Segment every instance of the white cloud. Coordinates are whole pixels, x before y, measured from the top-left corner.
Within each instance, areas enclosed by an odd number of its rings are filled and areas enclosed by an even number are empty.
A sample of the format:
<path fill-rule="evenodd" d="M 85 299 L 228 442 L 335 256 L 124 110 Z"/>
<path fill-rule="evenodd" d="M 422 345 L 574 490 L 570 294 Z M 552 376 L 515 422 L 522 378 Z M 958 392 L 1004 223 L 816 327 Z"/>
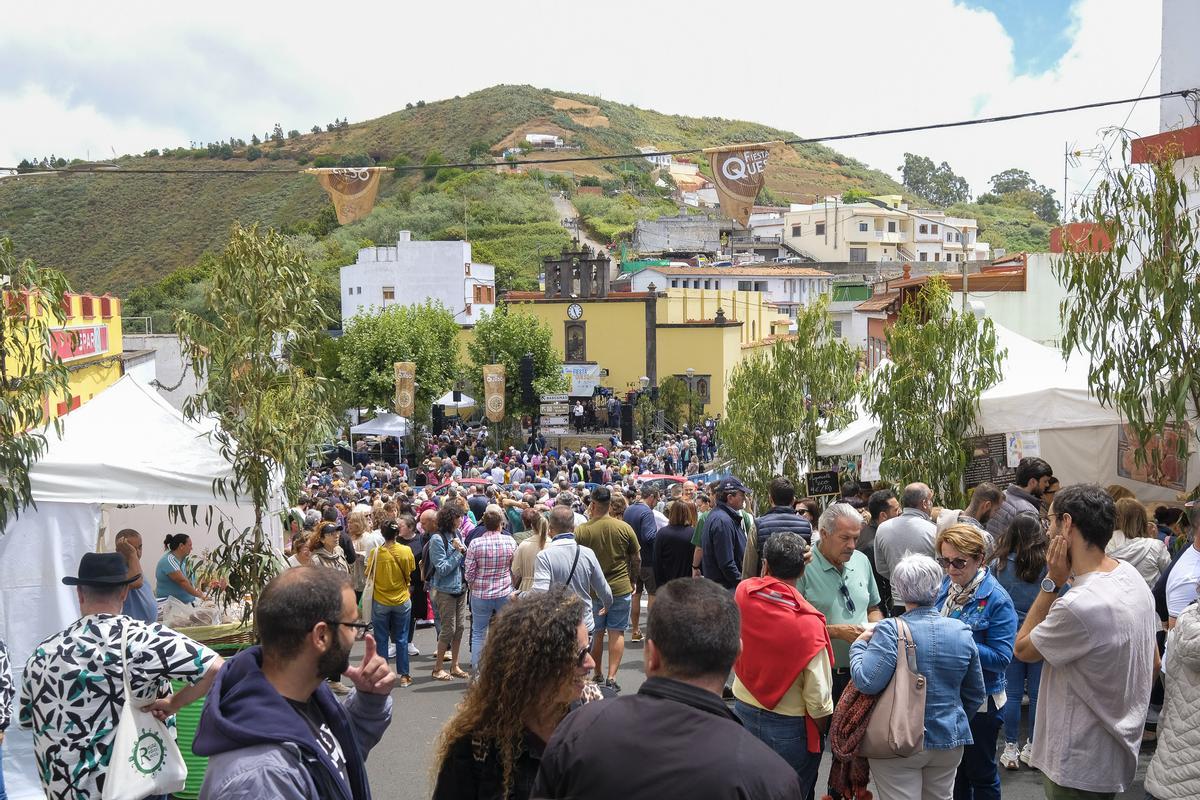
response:
<path fill-rule="evenodd" d="M 992 14 L 943 0 L 742 6 L 711 0 L 688 3 L 660 2 L 553 3 L 542 0 L 512 8 L 477 2 L 455 4 L 452 15 L 440 4 L 295 3 L 278 7 L 213 2 L 185 8 L 161 3 L 86 4 L 43 3 L 11 9 L 0 42 L 0 164 L 33 154 L 102 155 L 239 136 L 267 131 L 275 121 L 303 130 L 345 115 L 355 121 L 388 113 L 412 101 L 464 94 L 497 83 L 519 83 L 594 94 L 670 113 L 750 119 L 814 136 L 1001 114 L 1138 94 L 1158 52 L 1160 35 L 1157 5 L 1133 12 L 1116 0 L 1077 0 L 1072 47 L 1053 70 L 1036 76 L 1014 76 L 1011 40 Z M 1100 128 L 1122 122 L 1126 106 L 1035 120 L 839 143 L 833 147 L 893 173 L 907 150 L 947 161 L 981 193 L 989 176 L 1011 166 L 1026 168 L 1040 181 L 1061 191 L 1063 143 L 1092 145 Z M 1144 133 L 1156 128 L 1157 101 L 1138 105 L 1129 124 Z M 1080 187 L 1091 170 L 1076 169 L 1070 177 Z M 1156 76 L 1146 92 L 1159 91 Z"/>

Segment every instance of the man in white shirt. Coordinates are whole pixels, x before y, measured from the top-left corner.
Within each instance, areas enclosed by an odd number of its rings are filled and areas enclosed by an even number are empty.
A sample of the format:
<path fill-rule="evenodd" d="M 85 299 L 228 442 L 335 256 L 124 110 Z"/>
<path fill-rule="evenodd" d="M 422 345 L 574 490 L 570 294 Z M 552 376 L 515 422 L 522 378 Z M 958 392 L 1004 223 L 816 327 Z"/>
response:
<path fill-rule="evenodd" d="M 496 462 L 490 472 L 490 476 L 493 483 L 497 485 L 501 485 L 504 483 L 505 473 L 502 463 Z"/>
<path fill-rule="evenodd" d="M 1200 535 L 1191 545 L 1180 555 L 1170 570 L 1165 589 L 1169 623 L 1172 627 L 1176 619 L 1183 610 L 1196 599 L 1200 588 Z M 1186 504 L 1193 531 L 1200 523 L 1200 508 L 1193 501 Z"/>
<path fill-rule="evenodd" d="M 1047 555 L 1047 574 L 1016 638 L 1015 657 L 1030 663 L 1044 661 L 1033 740 L 1032 765 L 1043 772 L 1047 799 L 1108 796 L 1126 791 L 1133 783 L 1154 675 L 1159 667 L 1155 636 L 1160 627 L 1151 594 L 1134 566 L 1107 556 L 1104 550 L 1114 531 L 1115 503 L 1100 486 L 1079 484 L 1058 491 L 1049 514 L 1051 540 Z M 1071 578 L 1071 590 L 1059 598 L 1059 590 Z"/>

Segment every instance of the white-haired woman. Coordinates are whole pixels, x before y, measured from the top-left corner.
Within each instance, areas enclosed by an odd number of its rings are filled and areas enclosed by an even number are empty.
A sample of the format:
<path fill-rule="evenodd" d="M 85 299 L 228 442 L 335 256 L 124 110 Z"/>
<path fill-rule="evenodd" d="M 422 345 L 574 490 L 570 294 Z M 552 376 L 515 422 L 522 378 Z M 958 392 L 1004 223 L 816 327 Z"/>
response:
<path fill-rule="evenodd" d="M 879 798 L 883 800 L 917 798 L 950 798 L 964 746 L 972 742 L 968 717 L 963 708 L 976 709 L 987 699 L 977 648 L 969 628 L 959 620 L 941 616 L 934 606 L 943 580 L 943 571 L 933 559 L 924 555 L 907 555 L 894 566 L 891 579 L 893 596 L 907 609 L 902 618 L 912 632 L 918 670 L 927 680 L 923 750 L 907 758 L 869 759 Z M 851 676 L 862 693 L 877 694 L 885 689 L 895 673 L 897 658 L 897 620 L 886 619 L 864 633 L 850 648 Z"/>

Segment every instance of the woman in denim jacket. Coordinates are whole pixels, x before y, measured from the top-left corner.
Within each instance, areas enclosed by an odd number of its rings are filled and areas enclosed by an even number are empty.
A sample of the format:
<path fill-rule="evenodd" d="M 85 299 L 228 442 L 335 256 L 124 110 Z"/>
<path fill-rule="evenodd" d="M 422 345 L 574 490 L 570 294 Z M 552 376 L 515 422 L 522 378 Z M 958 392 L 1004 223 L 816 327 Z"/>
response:
<path fill-rule="evenodd" d="M 438 633 L 438 640 L 432 677 L 436 680 L 447 681 L 454 677 L 466 678 L 468 674 L 459 667 L 459 652 L 466 621 L 467 597 L 463 571 L 464 555 L 466 548 L 459 536 L 460 521 L 465 514 L 458 503 L 446 502 L 437 514 L 437 529 L 430 538 L 425 556 L 427 585 L 432 590 Z M 443 669 L 443 661 L 448 649 L 450 651 L 451 667 L 449 672 Z"/>
<path fill-rule="evenodd" d="M 905 605 L 904 619 L 913 634 L 918 669 L 927 681 L 924 728 L 924 751 L 903 758 L 870 759 L 870 767 L 881 800 L 909 800 L 913 798 L 950 798 L 964 746 L 973 742 L 966 709 L 975 710 L 987 699 L 978 651 L 970 631 L 961 621 L 941 616 L 934 606 L 942 579 L 942 569 L 927 555 L 907 555 L 893 569 L 891 583 L 894 598 Z M 897 631 L 895 620 L 886 619 L 864 632 L 850 649 L 850 670 L 855 684 L 863 693 L 878 694 L 886 688 L 896 671 Z"/>
<path fill-rule="evenodd" d="M 1000 783 L 996 759 L 996 741 L 1002 722 L 1001 711 L 1006 705 L 1006 671 L 1012 659 L 1017 627 L 1017 615 L 1011 598 L 985 565 L 986 546 L 980 529 L 968 524 L 950 526 L 938 536 L 935 543 L 939 564 L 947 573 L 935 604 L 943 617 L 958 619 L 969 627 L 978 650 L 987 697 L 978 707 L 967 707 L 973 743 L 965 748 L 954 784 L 955 800 L 1000 800 Z"/>

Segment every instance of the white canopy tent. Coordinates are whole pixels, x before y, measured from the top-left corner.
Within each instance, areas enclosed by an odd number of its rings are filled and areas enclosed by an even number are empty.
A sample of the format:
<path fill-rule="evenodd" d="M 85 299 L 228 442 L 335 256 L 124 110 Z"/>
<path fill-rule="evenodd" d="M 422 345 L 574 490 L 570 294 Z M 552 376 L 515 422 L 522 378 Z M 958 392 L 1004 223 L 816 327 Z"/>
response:
<path fill-rule="evenodd" d="M 464 393 L 460 393 L 460 399 L 455 402 L 453 391 L 449 391 L 433 402 L 439 404 L 448 409 L 463 409 L 472 408 L 476 405 L 476 401 Z"/>
<path fill-rule="evenodd" d="M 1060 351 L 1034 342 L 1002 326 L 996 325 L 997 344 L 1008 351 L 1001 364 L 1001 381 L 981 394 L 978 421 L 985 435 L 1033 430 L 1040 431 L 1040 452 L 1064 484 L 1082 482 L 1126 485 L 1145 501 L 1174 500 L 1176 491 L 1116 475 L 1117 429 L 1123 423 L 1116 409 L 1104 407 L 1092 396 L 1088 386 L 1086 361 L 1079 357 L 1067 362 Z M 844 428 L 820 435 L 817 446 L 819 456 L 863 455 L 879 428 L 879 422 L 856 403 L 856 418 Z M 1188 463 L 1189 480 L 1194 483 L 1200 476 L 1200 459 L 1194 453 Z M 884 360 L 871 378 L 884 380 L 891 363 Z"/>
<path fill-rule="evenodd" d="M 351 427 L 351 435 L 369 435 L 390 436 L 399 438 L 409 435 L 412 429 L 410 419 L 395 414 L 385 412 L 379 414 L 372 419 Z"/>
<path fill-rule="evenodd" d="M 36 505 L 25 509 L 0 536 L 0 635 L 10 648 L 15 680 L 19 681 L 26 660 L 40 641 L 77 620 L 79 611 L 74 590 L 61 584 L 61 577 L 74 574 L 83 553 L 111 548 L 111 533 L 130 526 L 144 533 L 143 573 L 151 577 L 163 552 L 160 543 L 166 533 L 182 531 L 192 536 L 197 554 L 216 544 L 215 519 L 212 531 L 204 521 L 206 507 L 211 507 L 233 525 L 243 528 L 253 522 L 253 510 L 247 502 L 213 498 L 213 480 L 233 476 L 230 465 L 207 435 L 214 425 L 187 421 L 154 390 L 127 375 L 64 418 L 61 439 L 50 432 L 47 452 L 30 470 L 31 489 Z M 13 724 L 4 746 L 4 769 L 10 798 L 43 796 L 34 769 L 31 738 Z M 199 506 L 198 524 L 171 523 L 166 510 L 168 505 Z M 269 519 L 273 542 L 282 535 L 276 516 Z M 272 511 L 287 506 L 280 488 Z"/>

